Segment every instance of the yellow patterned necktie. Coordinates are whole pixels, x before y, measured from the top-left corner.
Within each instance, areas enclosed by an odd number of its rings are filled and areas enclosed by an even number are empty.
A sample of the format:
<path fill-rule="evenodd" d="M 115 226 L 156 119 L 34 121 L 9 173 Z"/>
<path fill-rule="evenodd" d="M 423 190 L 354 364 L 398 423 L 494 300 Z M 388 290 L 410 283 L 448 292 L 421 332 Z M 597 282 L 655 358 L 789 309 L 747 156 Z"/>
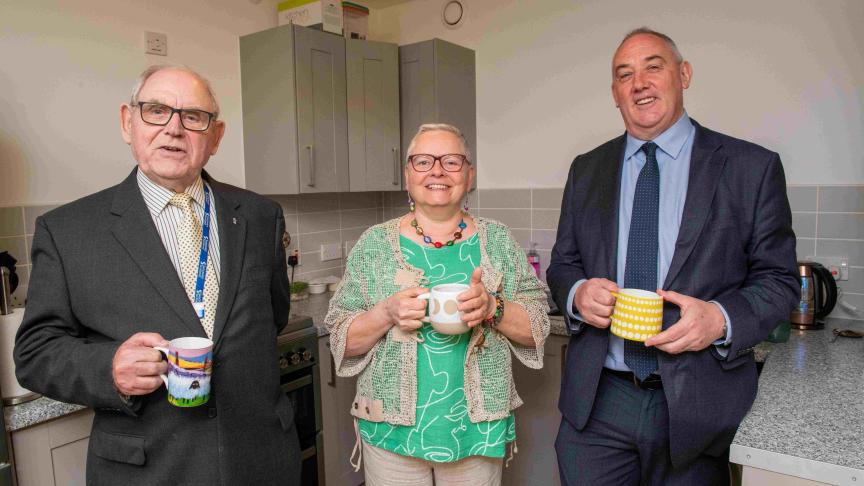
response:
<path fill-rule="evenodd" d="M 201 248 L 202 232 L 201 226 L 192 208 L 192 197 L 185 192 L 174 194 L 168 203 L 183 210 L 184 217 L 177 229 L 179 251 L 183 284 L 190 302 L 194 302 L 194 294 Z M 211 258 L 208 258 L 203 295 L 204 310 L 204 318 L 200 321 L 208 338 L 213 339 L 213 325 L 218 297 L 218 286 Z"/>

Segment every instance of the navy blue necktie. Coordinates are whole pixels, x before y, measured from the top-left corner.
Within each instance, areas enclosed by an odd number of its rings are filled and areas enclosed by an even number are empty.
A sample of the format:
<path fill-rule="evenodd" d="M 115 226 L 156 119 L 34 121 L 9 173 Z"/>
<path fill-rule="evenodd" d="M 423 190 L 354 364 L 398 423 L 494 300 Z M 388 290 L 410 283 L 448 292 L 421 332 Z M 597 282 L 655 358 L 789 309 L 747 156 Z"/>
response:
<path fill-rule="evenodd" d="M 624 287 L 655 291 L 657 287 L 659 197 L 660 187 L 660 174 L 656 156 L 657 144 L 648 141 L 640 149 L 646 153 L 646 162 L 638 177 L 634 195 L 632 213 L 629 231 L 627 252 L 625 268 Z M 641 381 L 657 369 L 656 350 L 652 347 L 645 347 L 643 342 L 624 340 L 624 361 L 637 377 Z"/>

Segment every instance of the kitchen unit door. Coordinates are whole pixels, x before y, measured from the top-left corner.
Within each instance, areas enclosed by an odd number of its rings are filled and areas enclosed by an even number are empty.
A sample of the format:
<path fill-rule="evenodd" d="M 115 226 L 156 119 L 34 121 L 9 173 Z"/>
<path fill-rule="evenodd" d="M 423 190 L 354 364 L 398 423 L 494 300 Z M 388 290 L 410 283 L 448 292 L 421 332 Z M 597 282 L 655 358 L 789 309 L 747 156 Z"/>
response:
<path fill-rule="evenodd" d="M 337 377 L 329 344 L 329 336 L 321 336 L 318 345 L 321 382 L 321 403 L 323 426 L 325 480 L 323 484 L 330 486 L 358 486 L 364 482 L 363 470 L 355 472 L 349 461 L 355 445 L 354 418 L 349 412 L 355 396 L 357 377 Z"/>
<path fill-rule="evenodd" d="M 351 191 L 398 191 L 402 189 L 402 178 L 400 146 L 398 46 L 392 44 L 352 39 L 346 39 L 347 112 L 348 116 L 348 142 Z"/>
<path fill-rule="evenodd" d="M 407 154 L 407 147 L 420 125 L 426 123 L 447 123 L 458 127 L 463 133 L 472 153 L 472 163 L 476 167 L 477 162 L 476 129 L 476 97 L 475 54 L 473 50 L 438 39 L 434 39 L 400 47 L 400 102 L 402 145 L 402 152 Z"/>
<path fill-rule="evenodd" d="M 295 54 L 298 132 L 300 187 L 300 193 L 325 192 L 349 191 L 346 99 L 345 42 L 343 37 L 321 31 L 295 26 Z"/>
<path fill-rule="evenodd" d="M 348 191 L 347 130 L 344 39 L 340 36 L 293 25 L 286 25 L 240 37 L 245 172 L 247 189 L 264 194 L 288 194 Z"/>
<path fill-rule="evenodd" d="M 515 410 L 517 453 L 502 475 L 502 486 L 536 485 L 553 486 L 560 485 L 559 475 L 554 445 L 561 419 L 561 415 L 557 407 L 561 377 L 563 373 L 569 337 L 549 334 L 544 349 L 544 366 L 541 370 L 530 369 L 521 364 L 518 360 L 513 360 L 513 370 L 516 387 L 525 404 Z"/>

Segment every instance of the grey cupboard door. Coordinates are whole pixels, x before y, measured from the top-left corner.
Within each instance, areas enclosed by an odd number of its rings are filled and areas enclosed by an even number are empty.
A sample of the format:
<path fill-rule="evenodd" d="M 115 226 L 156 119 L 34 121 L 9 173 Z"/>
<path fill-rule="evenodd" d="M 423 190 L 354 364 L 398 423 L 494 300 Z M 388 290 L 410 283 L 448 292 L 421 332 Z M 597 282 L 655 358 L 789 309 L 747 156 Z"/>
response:
<path fill-rule="evenodd" d="M 435 98 L 436 92 L 435 88 L 434 55 L 433 41 L 426 41 L 418 43 L 399 47 L 400 55 L 400 91 L 401 135 L 402 153 L 407 155 L 408 145 L 421 124 L 437 122 L 438 116 Z"/>
<path fill-rule="evenodd" d="M 297 109 L 297 132 L 299 159 L 300 193 L 349 191 L 347 135 L 345 57 L 345 45 L 343 37 L 320 31 L 294 26 Z"/>
<path fill-rule="evenodd" d="M 472 152 L 472 163 L 477 166 L 476 121 L 476 88 L 475 55 L 473 50 L 438 39 L 433 40 L 435 59 L 435 98 L 437 106 L 437 115 L 436 122 L 452 124 L 461 130 Z"/>
<path fill-rule="evenodd" d="M 240 37 L 241 86 L 243 117 L 243 139 L 246 186 L 250 190 L 264 194 L 299 194 L 294 54 L 294 40 L 292 26 L 287 25 Z"/>
<path fill-rule="evenodd" d="M 438 39 L 434 39 L 400 47 L 400 99 L 402 146 L 403 153 L 407 153 L 407 147 L 420 125 L 426 123 L 446 123 L 456 126 L 463 132 L 472 154 L 472 163 L 476 167 L 478 162 L 476 139 L 476 79 L 475 54 L 473 50 Z"/>
<path fill-rule="evenodd" d="M 398 47 L 394 44 L 347 39 L 346 44 L 347 105 L 348 125 L 348 142 L 351 191 L 396 191 L 402 189 L 399 110 L 399 84 Z"/>

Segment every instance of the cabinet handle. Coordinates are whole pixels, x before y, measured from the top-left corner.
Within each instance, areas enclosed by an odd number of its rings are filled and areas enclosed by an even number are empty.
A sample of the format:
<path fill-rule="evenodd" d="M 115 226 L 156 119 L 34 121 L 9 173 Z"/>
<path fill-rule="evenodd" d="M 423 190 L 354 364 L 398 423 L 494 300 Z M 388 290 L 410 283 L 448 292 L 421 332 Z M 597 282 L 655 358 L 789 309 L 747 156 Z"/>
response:
<path fill-rule="evenodd" d="M 394 163 L 393 179 L 392 183 L 395 187 L 399 185 L 399 172 L 400 166 L 399 153 L 398 148 L 392 148 Z"/>
<path fill-rule="evenodd" d="M 331 352 L 327 352 L 330 358 L 331 365 L 330 372 L 330 378 L 326 385 L 335 388 L 336 377 L 335 368 L 335 360 Z M 326 345 L 329 351 L 330 345 L 329 341 Z"/>
<path fill-rule="evenodd" d="M 560 357 L 561 361 L 561 373 L 563 377 L 566 365 L 566 355 L 568 344 L 562 344 L 561 347 Z"/>
<path fill-rule="evenodd" d="M 309 175 L 308 179 L 307 186 L 311 187 L 315 187 L 315 163 L 314 150 L 313 145 L 307 145 L 306 150 L 308 151 L 309 169 Z"/>

